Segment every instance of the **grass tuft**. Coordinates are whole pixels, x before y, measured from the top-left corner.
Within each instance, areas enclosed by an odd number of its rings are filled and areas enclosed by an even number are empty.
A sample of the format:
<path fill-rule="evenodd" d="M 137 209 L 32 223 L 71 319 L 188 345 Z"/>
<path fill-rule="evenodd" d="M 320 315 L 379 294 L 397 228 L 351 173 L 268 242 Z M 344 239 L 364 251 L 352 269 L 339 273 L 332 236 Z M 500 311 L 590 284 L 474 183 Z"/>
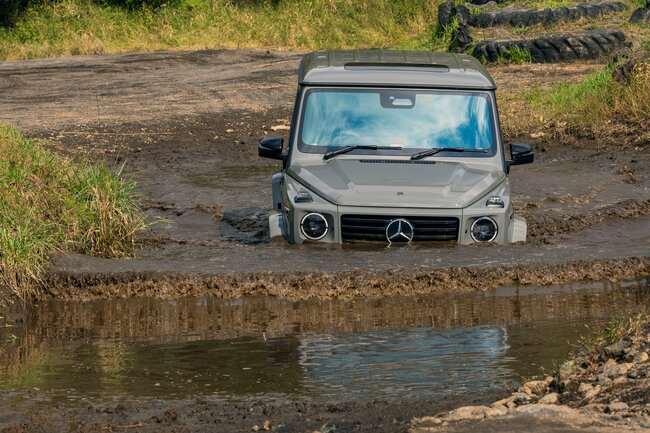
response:
<path fill-rule="evenodd" d="M 503 116 L 507 135 L 515 136 L 529 134 L 536 134 L 560 141 L 593 139 L 596 144 L 619 144 L 632 143 L 644 147 L 650 137 L 645 126 L 650 118 L 650 62 L 646 60 L 637 64 L 632 71 L 629 80 L 619 81 L 613 79 L 614 63 L 590 75 L 578 83 L 562 83 L 550 89 L 538 89 L 528 92 L 517 109 L 508 109 L 508 104 L 504 104 Z"/>
<path fill-rule="evenodd" d="M 497 59 L 497 63 L 502 65 L 507 64 L 523 64 L 532 62 L 532 56 L 530 51 L 516 46 L 511 46 L 508 50 L 506 55 L 501 56 Z"/>
<path fill-rule="evenodd" d="M 561 114 L 576 110 L 583 112 L 589 110 L 590 119 L 597 115 L 602 115 L 604 110 L 612 104 L 613 92 L 613 79 L 612 77 L 613 67 L 611 65 L 592 74 L 579 83 L 575 84 L 571 84 L 561 83 L 552 90 L 545 92 L 536 91 L 532 92 L 528 95 L 528 100 L 534 108 L 543 110 L 550 114 L 554 117 Z"/>
<path fill-rule="evenodd" d="M 144 224 L 134 191 L 134 183 L 121 179 L 121 172 L 113 173 L 103 164 L 67 160 L 49 151 L 37 142 L 25 139 L 16 129 L 6 126 L 0 126 L 0 154 L 4 155 L 0 163 L 0 288 L 5 288 L 25 302 L 37 289 L 52 254 L 59 251 L 67 251 L 109 257 L 120 257 L 134 254 L 136 233 Z"/>
<path fill-rule="evenodd" d="M 600 328 L 596 331 L 580 338 L 576 344 L 573 359 L 574 363 L 579 363 L 593 355 L 598 353 L 605 347 L 614 343 L 627 339 L 633 339 L 642 336 L 650 324 L 650 317 L 646 311 L 642 311 L 631 315 L 619 317 L 612 319 L 606 323 L 604 327 Z"/>

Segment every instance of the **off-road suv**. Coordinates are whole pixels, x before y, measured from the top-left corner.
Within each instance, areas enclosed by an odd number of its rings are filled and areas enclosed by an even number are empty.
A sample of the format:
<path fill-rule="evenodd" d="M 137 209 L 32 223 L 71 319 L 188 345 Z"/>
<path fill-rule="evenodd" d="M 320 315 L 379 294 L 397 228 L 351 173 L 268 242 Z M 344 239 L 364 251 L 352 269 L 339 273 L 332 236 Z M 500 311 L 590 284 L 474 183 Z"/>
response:
<path fill-rule="evenodd" d="M 332 243 L 367 241 L 394 243 L 452 241 L 462 244 L 493 242 L 504 244 L 526 240 L 526 221 L 514 214 L 507 175 L 512 165 L 531 163 L 534 157 L 531 147 L 521 143 L 510 144 L 510 158 L 506 159 L 495 99 L 495 83 L 482 65 L 474 57 L 458 54 L 369 50 L 314 52 L 304 56 L 299 68 L 299 83 L 287 150 L 281 137 L 266 137 L 259 143 L 259 156 L 283 160 L 283 169 L 272 178 L 274 212 L 270 217 L 271 236 L 281 236 L 292 244 L 308 241 Z"/>

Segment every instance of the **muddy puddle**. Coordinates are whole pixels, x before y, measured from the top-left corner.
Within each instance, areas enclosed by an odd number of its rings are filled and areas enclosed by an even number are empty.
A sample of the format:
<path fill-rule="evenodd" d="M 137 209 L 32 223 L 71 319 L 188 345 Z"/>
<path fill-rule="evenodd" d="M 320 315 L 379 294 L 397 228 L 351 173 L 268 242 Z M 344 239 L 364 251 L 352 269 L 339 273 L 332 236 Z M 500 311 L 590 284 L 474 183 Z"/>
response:
<path fill-rule="evenodd" d="M 650 286 L 647 279 L 622 284 L 598 283 L 548 287 L 509 287 L 481 293 L 353 300 L 318 300 L 293 302 L 267 297 L 227 300 L 205 297 L 166 300 L 139 298 L 94 301 L 85 303 L 54 301 L 38 304 L 21 325 L 0 327 L 0 391 L 39 392 L 57 402 L 102 401 L 138 398 L 176 399 L 202 397 L 234 398 L 257 397 L 278 397 L 346 401 L 430 399 L 503 390 L 562 361 L 580 336 L 609 318 L 631 313 L 650 303 Z"/>

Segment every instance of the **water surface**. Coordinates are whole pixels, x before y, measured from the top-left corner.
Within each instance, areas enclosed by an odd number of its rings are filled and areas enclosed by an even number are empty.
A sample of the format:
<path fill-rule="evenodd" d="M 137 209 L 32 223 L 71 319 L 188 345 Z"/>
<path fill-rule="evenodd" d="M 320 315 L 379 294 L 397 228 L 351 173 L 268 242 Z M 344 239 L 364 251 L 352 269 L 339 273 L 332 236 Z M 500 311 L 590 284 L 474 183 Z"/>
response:
<path fill-rule="evenodd" d="M 515 386 L 522 378 L 534 376 L 562 361 L 576 341 L 610 317 L 631 314 L 650 302 L 650 289 L 646 280 L 619 285 L 604 283 L 550 287 L 505 288 L 484 293 L 352 300 L 318 300 L 294 302 L 262 297 L 236 300 L 220 300 L 207 297 L 176 300 L 136 299 L 101 300 L 87 303 L 51 301 L 36 306 L 23 327 L 0 328 L 0 389 L 43 390 L 56 401 L 107 400 L 126 398 L 189 398 L 205 396 L 228 398 L 275 396 L 321 400 L 404 400 L 481 393 Z"/>

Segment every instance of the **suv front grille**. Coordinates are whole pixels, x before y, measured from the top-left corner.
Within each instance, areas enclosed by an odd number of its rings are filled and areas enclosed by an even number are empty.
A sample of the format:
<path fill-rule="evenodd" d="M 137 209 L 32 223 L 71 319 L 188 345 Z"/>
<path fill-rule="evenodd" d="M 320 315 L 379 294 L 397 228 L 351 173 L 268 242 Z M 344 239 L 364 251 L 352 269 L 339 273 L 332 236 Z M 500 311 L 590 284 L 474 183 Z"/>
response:
<path fill-rule="evenodd" d="M 457 240 L 459 228 L 459 219 L 455 217 L 402 216 L 366 215 L 342 215 L 340 220 L 341 226 L 342 241 L 366 240 L 379 241 L 386 241 L 386 228 L 389 222 L 398 218 L 402 218 L 410 222 L 414 228 L 414 242 L 443 241 Z"/>

